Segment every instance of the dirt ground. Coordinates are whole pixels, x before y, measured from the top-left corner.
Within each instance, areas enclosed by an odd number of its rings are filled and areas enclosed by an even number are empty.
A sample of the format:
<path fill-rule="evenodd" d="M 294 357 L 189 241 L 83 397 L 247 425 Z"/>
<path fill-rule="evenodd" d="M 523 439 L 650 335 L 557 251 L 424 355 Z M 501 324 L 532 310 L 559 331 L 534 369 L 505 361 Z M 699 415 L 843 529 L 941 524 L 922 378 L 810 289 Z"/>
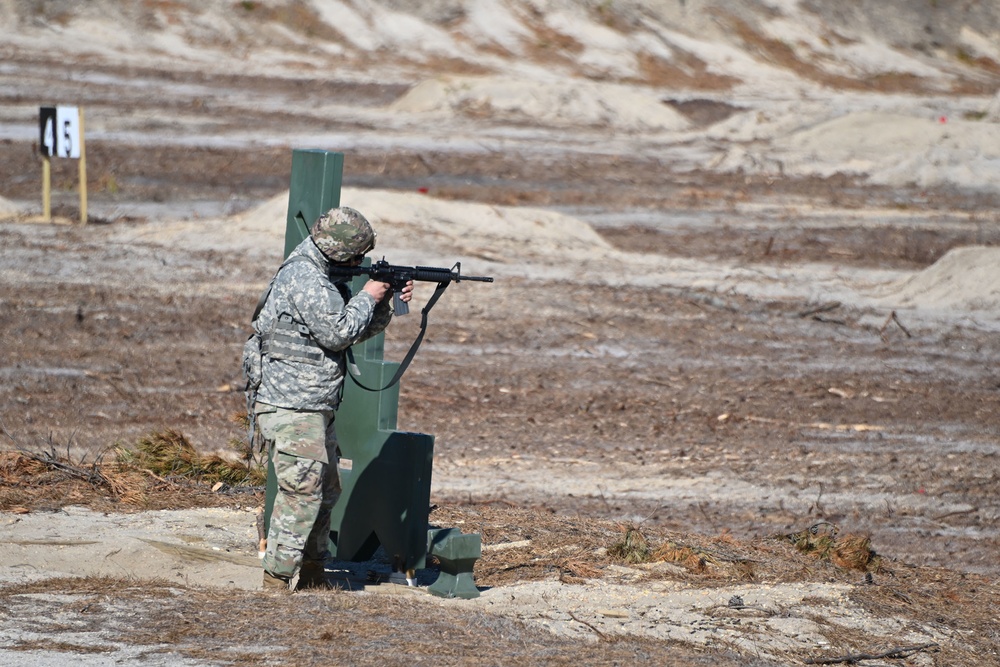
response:
<path fill-rule="evenodd" d="M 759 300 L 687 290 L 565 285 L 513 278 L 490 285 L 454 286 L 434 312 L 430 335 L 403 386 L 399 427 L 436 435 L 436 475 L 459 477 L 440 501 L 502 500 L 505 483 L 518 489 L 518 501 L 588 516 L 636 517 L 674 529 L 758 535 L 787 531 L 818 518 L 872 532 L 880 551 L 912 561 L 996 574 L 997 405 L 1000 397 L 995 331 L 968 326 L 907 322 L 907 314 L 793 300 Z M 87 227 L 5 224 L 1 229 L 6 267 L 25 278 L 3 298 L 5 428 L 22 445 L 98 452 L 157 430 L 177 428 L 202 447 L 221 450 L 242 433 L 231 417 L 242 409 L 238 360 L 247 314 L 274 267 L 213 251 L 173 253 L 163 247 L 126 247 L 107 241 L 110 229 L 144 222 L 99 219 Z M 825 261 L 878 270 L 927 266 L 951 247 L 996 243 L 997 226 L 948 223 L 981 204 L 975 198 L 944 210 L 930 230 L 898 225 L 749 229 L 711 209 L 716 224 L 655 230 L 638 226 L 597 228 L 616 247 L 693 258 L 780 263 Z M 207 198 L 202 177 L 223 159 L 246 181 L 277 179 L 267 155 L 216 151 L 174 162 L 169 177 Z M 537 459 L 579 467 L 588 480 L 563 493 L 520 489 L 515 471 Z M 606 189 L 605 173 L 564 165 L 575 176 L 551 203 L 567 208 L 591 206 L 587 193 Z M 845 185 L 805 182 L 743 193 L 756 202 L 803 196 L 823 205 Z M 643 480 L 685 480 L 681 497 L 636 493 L 626 502 L 605 490 L 629 482 L 641 489 Z M 541 165 L 508 164 L 501 197 L 530 198 L 517 184 L 535 188 Z M 639 192 L 614 194 L 617 206 L 677 206 L 676 195 L 630 185 Z M 388 339 L 388 357 L 402 354 L 416 330 L 415 318 L 401 322 Z M 452 155 L 434 165 L 459 177 L 482 167 L 477 158 Z M 620 182 L 642 181 L 647 165 L 616 165 Z M 24 174 L 38 168 L 34 158 L 4 160 L 4 167 Z M 469 200 L 497 194 L 474 186 L 448 193 Z M 698 190 L 705 202 L 721 196 L 717 177 Z M 714 479 L 721 492 L 706 495 L 690 480 Z M 348 180 L 365 181 L 353 166 L 366 160 L 351 156 Z M 870 205 L 877 208 L 889 194 L 870 192 Z M 865 188 L 854 187 L 855 206 L 865 204 Z M 460 479 L 496 475 L 492 485 Z M 689 202 L 681 215 L 694 217 L 700 210 Z M 122 283 L 109 278 L 124 271 L 131 277 Z"/>
<path fill-rule="evenodd" d="M 403 383 L 399 428 L 436 435 L 433 501 L 502 544 L 541 533 L 538 515 L 568 517 L 577 528 L 557 534 L 573 543 L 591 525 L 615 539 L 602 520 L 626 521 L 704 544 L 711 536 L 755 541 L 829 521 L 845 532 L 870 535 L 874 549 L 900 566 L 937 566 L 940 595 L 979 572 L 984 593 L 996 587 L 999 379 L 991 362 L 999 352 L 996 331 L 965 324 L 937 324 L 877 310 L 799 300 L 764 300 L 685 289 L 605 287 L 509 277 L 489 286 L 455 285 L 433 313 L 431 333 Z M 88 226 L 4 223 L 1 229 L 7 283 L 0 320 L 4 343 L 3 424 L 9 445 L 95 459 L 109 448 L 167 428 L 179 430 L 205 451 L 223 449 L 244 434 L 233 418 L 243 406 L 237 360 L 250 308 L 274 267 L 218 252 L 173 252 L 161 246 L 116 244 L 107 234 L 142 220 L 102 220 Z M 951 246 L 984 241 L 959 225 L 917 236 L 902 226 L 860 230 L 852 226 L 793 230 L 774 241 L 750 234 L 719 243 L 717 228 L 604 228 L 603 236 L 616 246 L 712 259 L 723 257 L 779 262 L 832 258 L 857 267 L 911 267 L 930 262 Z M 574 566 L 543 559 L 540 570 L 485 561 L 477 570 L 478 584 L 491 587 L 590 573 L 602 563 Z M 600 654 L 570 640 L 546 640 L 524 628 L 533 657 L 543 649 L 612 662 L 663 651 L 631 638 Z M 3 508 L 43 512 L 74 504 L 91 505 L 89 494 L 47 496 L 42 485 L 34 497 L 17 487 L 4 491 Z M 416 319 L 399 322 L 387 341 L 387 358 L 399 358 L 416 331 Z M 197 183 L 211 164 L 188 156 L 175 180 Z M 963 610 L 961 626 L 996 637 L 996 618 L 973 619 Z M 790 196 L 824 187 L 820 183 L 783 184 Z M 233 603 L 199 591 L 193 599 L 215 608 Z M 448 164 L 459 173 L 477 163 L 456 155 Z M 747 660 L 726 653 L 711 652 L 713 664 Z M 509 195 L 523 179 L 512 172 L 503 189 Z M 567 194 L 563 206 L 586 204 L 586 196 Z M 596 182 L 573 181 L 581 193 L 604 186 Z M 486 521 L 477 514 L 490 507 L 508 508 Z M 981 604 L 977 593 L 968 593 L 958 606 Z M 264 163 L 233 151 L 232 162 Z M 833 647 L 860 646 L 870 640 L 854 638 Z M 592 634 L 587 625 L 566 620 L 580 634 Z M 454 194 L 486 199 L 478 188 Z M 763 655 L 801 656 L 772 648 Z M 954 615 L 936 616 L 954 628 Z M 860 580 L 848 571 L 836 580 Z M 691 649 L 673 648 L 677 660 Z"/>
<path fill-rule="evenodd" d="M 263 664 L 259 646 L 285 665 L 326 660 L 378 664 L 388 651 L 400 661 L 500 665 L 531 658 L 553 664 L 799 664 L 808 659 L 906 647 L 907 664 L 998 664 L 1000 548 L 1000 339 L 995 318 L 935 315 L 874 305 L 692 286 L 650 288 L 624 266 L 587 265 L 580 280 L 534 278 L 509 257 L 493 285 L 453 285 L 434 310 L 427 339 L 402 383 L 399 429 L 434 434 L 433 519 L 477 529 L 487 545 L 533 545 L 516 556 L 487 553 L 477 567 L 477 583 L 493 593 L 488 608 L 416 601 L 407 595 L 366 598 L 308 593 L 267 603 L 285 619 L 273 627 L 258 603 L 260 593 L 117 579 L 26 579 L 0 589 L 6 622 L 64 608 L 63 628 L 100 629 L 118 645 L 97 644 L 94 653 L 155 664 Z M 245 435 L 236 418 L 244 407 L 238 358 L 256 299 L 278 264 L 280 245 L 256 255 L 131 240 L 169 220 L 211 221 L 225 238 L 226 216 L 246 211 L 287 189 L 292 144 L 243 143 L 232 138 L 246 127 L 308 133 L 314 114 L 262 105 L 231 125 L 212 123 L 220 108 L 136 94 L 123 100 L 132 133 L 89 146 L 91 224 L 44 224 L 23 215 L 0 222 L 0 449 L 45 452 L 86 465 L 109 458 L 111 448 L 169 428 L 181 432 L 202 452 L 224 451 Z M 501 151 L 359 141 L 346 151 L 345 186 L 403 191 L 497 206 L 539 205 L 586 220 L 615 249 L 761 270 L 825 265 L 861 273 L 905 275 L 930 266 L 953 247 L 1000 245 L 997 194 L 954 187 L 878 186 L 850 176 L 780 178 L 682 168 L 640 151 L 608 156 L 604 148 Z M 641 594 L 590 604 L 568 598 L 571 583 L 626 580 L 635 573 L 606 554 L 625 526 L 639 526 L 655 540 L 695 545 L 694 553 L 738 556 L 687 562 L 636 575 L 638 589 L 670 592 L 676 609 L 698 606 L 681 595 L 690 587 L 752 602 L 704 607 L 698 622 L 670 618 L 661 607 L 640 619 Z M 5 531 L 24 513 L 56 517 L 83 505 L 99 513 L 176 510 L 177 489 L 166 483 L 137 503 L 124 503 L 53 473 L 0 485 Z M 255 91 L 273 99 L 344 96 L 362 108 L 387 104 L 406 87 L 344 81 L 318 89 L 276 78 L 153 71 L 92 64 L 109 79 L 127 75 L 173 87 Z M 794 552 L 782 536 L 829 524 L 844 534 L 866 535 L 885 564 L 867 572 L 834 567 Z M 33 146 L 5 138 L 0 141 L 0 195 L 20 203 L 37 199 L 41 164 Z M 55 161 L 55 215 L 74 219 L 78 212 L 71 164 Z M 149 141 L 147 132 L 171 133 L 163 114 L 175 114 L 219 141 Z M 187 502 L 248 513 L 261 494 L 211 494 L 199 488 Z M 86 653 L 86 642 L 69 637 L 61 645 L 22 636 L 4 641 L 13 651 Z M 304 647 L 281 645 L 283 633 L 323 614 L 339 614 L 343 624 L 319 625 Z M 396 322 L 387 339 L 387 358 L 399 359 L 418 330 L 418 317 Z M 833 617 L 846 608 L 865 610 L 865 622 L 845 616 L 820 639 L 795 623 Z M 698 124 L 723 118 L 729 107 L 709 101 L 679 108 Z M 330 120 L 324 132 L 373 134 L 364 119 Z M 84 87 L 89 105 L 108 103 L 118 92 L 98 79 Z M 782 586 L 795 588 L 806 610 L 773 604 Z M 51 63 L 28 59 L 18 63 L 28 80 Z M 231 548 L 253 560 L 253 536 Z M 489 255 L 458 258 L 473 273 Z M 662 629 L 672 624 L 695 635 L 690 641 Z M 770 590 L 754 609 L 754 585 Z M 383 637 L 381 649 L 357 636 Z"/>

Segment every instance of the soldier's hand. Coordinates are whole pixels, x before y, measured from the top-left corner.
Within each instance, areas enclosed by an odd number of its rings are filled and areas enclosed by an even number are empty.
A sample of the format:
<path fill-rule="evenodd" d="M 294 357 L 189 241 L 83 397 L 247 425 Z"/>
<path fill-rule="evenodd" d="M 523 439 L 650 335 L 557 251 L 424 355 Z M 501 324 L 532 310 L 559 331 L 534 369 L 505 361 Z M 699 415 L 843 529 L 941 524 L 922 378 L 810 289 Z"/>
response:
<path fill-rule="evenodd" d="M 412 281 L 408 281 L 401 291 L 399 297 L 404 302 L 410 302 L 412 298 L 414 286 L 414 282 Z"/>
<path fill-rule="evenodd" d="M 376 303 L 380 303 L 390 291 L 390 285 L 387 283 L 369 280 L 362 289 L 371 295 L 374 299 Z"/>

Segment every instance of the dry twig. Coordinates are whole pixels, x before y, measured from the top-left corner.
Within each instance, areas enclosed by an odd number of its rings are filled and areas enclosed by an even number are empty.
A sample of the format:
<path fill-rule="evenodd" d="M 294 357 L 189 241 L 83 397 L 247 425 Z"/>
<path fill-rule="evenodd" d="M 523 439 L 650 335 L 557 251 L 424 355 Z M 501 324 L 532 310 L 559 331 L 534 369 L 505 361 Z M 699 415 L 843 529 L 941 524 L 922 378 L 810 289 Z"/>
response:
<path fill-rule="evenodd" d="M 595 632 L 602 640 L 609 640 L 606 634 L 602 632 L 592 624 L 579 618 L 572 612 L 568 612 L 570 618 L 579 623 L 589 628 Z"/>
<path fill-rule="evenodd" d="M 895 322 L 896 324 L 908 338 L 912 338 L 912 334 L 908 330 L 900 321 L 895 310 L 893 309 L 880 329 L 879 333 L 883 341 L 888 340 L 885 333 L 887 328 L 891 322 Z"/>
<path fill-rule="evenodd" d="M 799 318 L 804 318 L 831 311 L 841 307 L 841 302 L 837 301 L 833 302 L 829 302 L 809 309 L 798 314 Z"/>
<path fill-rule="evenodd" d="M 849 654 L 844 656 L 825 658 L 808 659 L 804 661 L 807 664 L 835 664 L 844 663 L 853 664 L 865 660 L 873 660 L 887 658 L 894 658 L 896 659 L 905 658 L 915 653 L 940 646 L 936 643 L 928 643 L 926 644 L 900 647 L 888 650 L 881 653 L 869 653 Z"/>
<path fill-rule="evenodd" d="M 36 461 L 51 468 L 57 469 L 70 475 L 83 480 L 95 486 L 103 486 L 109 488 L 112 486 L 109 480 L 96 468 L 96 463 L 88 470 L 67 463 L 63 463 L 55 459 L 54 453 L 48 452 L 41 455 L 21 450 L 21 452 L 25 457 Z"/>

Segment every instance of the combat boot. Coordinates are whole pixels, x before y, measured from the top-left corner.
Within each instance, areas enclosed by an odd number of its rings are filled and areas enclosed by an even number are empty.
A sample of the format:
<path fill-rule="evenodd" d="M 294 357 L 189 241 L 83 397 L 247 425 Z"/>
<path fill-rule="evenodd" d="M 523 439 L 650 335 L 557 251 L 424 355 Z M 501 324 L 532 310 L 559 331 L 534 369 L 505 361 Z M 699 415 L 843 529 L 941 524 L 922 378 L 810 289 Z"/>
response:
<path fill-rule="evenodd" d="M 291 593 L 290 583 L 288 578 L 274 575 L 265 570 L 263 573 L 263 591 L 268 592 L 286 594 Z"/>
<path fill-rule="evenodd" d="M 310 589 L 330 589 L 332 587 L 327 578 L 325 567 L 325 562 L 322 560 L 303 560 L 298 576 L 298 581 L 296 586 L 296 590 Z"/>

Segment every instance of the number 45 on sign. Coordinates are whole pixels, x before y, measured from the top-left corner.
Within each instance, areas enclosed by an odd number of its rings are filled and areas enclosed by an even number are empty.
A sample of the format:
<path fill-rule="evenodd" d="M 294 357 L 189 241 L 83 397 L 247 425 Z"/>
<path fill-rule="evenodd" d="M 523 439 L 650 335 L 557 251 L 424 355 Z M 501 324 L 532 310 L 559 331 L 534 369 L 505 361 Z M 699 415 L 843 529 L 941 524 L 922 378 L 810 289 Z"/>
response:
<path fill-rule="evenodd" d="M 80 115 L 77 107 L 42 107 L 40 111 L 41 139 L 40 143 L 42 154 L 49 157 L 80 158 Z"/>

